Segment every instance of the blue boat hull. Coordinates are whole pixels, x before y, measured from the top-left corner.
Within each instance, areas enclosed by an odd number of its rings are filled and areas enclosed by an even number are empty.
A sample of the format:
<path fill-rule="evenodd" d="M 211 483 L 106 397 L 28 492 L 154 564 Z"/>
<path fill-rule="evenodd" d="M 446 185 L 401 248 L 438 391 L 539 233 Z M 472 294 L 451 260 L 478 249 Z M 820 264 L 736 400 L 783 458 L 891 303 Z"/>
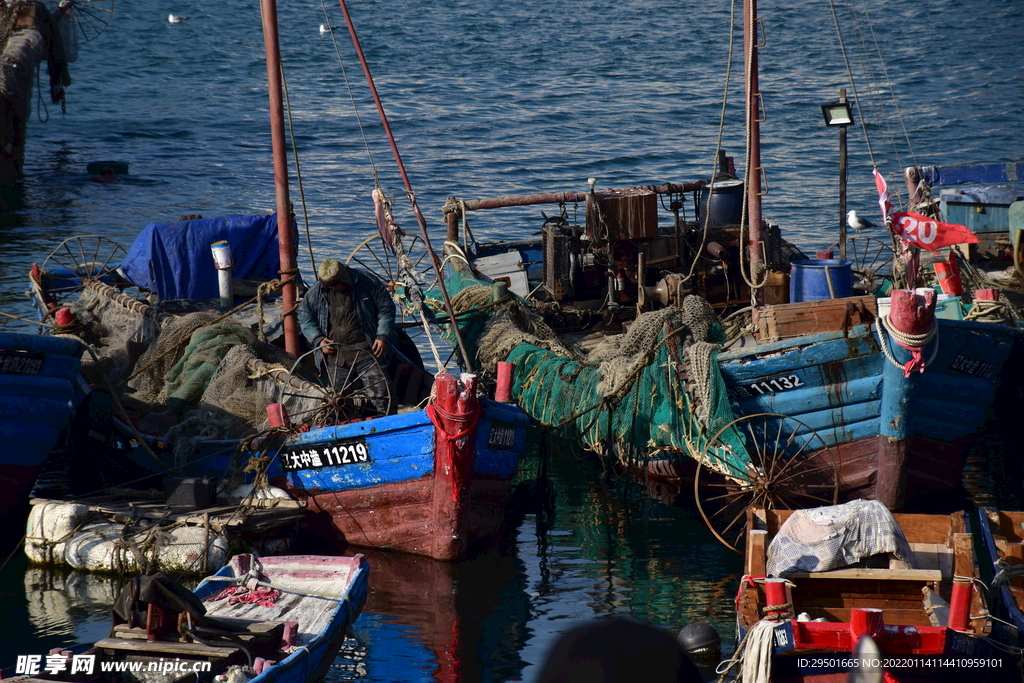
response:
<path fill-rule="evenodd" d="M 425 410 L 314 430 L 293 436 L 281 447 L 269 473 L 272 482 L 299 499 L 307 500 L 308 509 L 323 516 L 343 539 L 353 545 L 403 551 L 448 561 L 460 558 L 471 544 L 498 531 L 511 493 L 511 480 L 526 445 L 527 416 L 516 407 L 484 400 L 476 427 L 467 436 L 468 462 L 465 466 L 438 447 L 438 427 Z"/>
<path fill-rule="evenodd" d="M 863 324 L 846 331 L 827 332 L 723 353 L 718 359 L 736 417 L 771 412 L 796 418 L 782 429 L 812 459 L 829 457 L 835 460 L 842 499 L 875 498 L 895 509 L 932 494 L 958 489 L 967 452 L 990 418 L 1003 367 L 1020 342 L 1019 331 L 1001 325 L 939 319 L 938 352 L 923 373 L 915 372 L 908 377 L 882 353 L 875 328 Z M 664 458 L 652 465 L 652 473 L 677 478 L 687 469 L 681 458 Z M 886 342 L 896 362 L 909 360 L 909 353 L 887 338 Z"/>
<path fill-rule="evenodd" d="M 82 403 L 87 390 L 79 383 L 80 356 L 85 347 L 73 339 L 43 336 L 25 333 L 0 333 L 0 445 L 0 516 L 25 505 L 30 491 L 44 463 L 71 421 L 76 407 Z"/>

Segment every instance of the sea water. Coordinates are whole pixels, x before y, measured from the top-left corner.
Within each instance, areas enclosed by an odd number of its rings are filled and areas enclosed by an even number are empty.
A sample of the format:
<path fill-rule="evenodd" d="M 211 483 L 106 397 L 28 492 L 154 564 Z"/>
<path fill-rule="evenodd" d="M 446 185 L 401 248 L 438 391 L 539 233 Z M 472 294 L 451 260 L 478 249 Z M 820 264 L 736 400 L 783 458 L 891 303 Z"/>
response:
<path fill-rule="evenodd" d="M 422 210 L 437 240 L 443 236 L 442 204 L 447 196 L 470 199 L 536 192 L 583 191 L 590 176 L 602 188 L 707 179 L 715 158 L 729 45 L 730 4 L 608 0 L 397 2 L 352 0 L 350 8 Z M 275 204 L 259 3 L 138 0 L 117 5 L 110 28 L 80 49 L 64 113 L 49 103 L 29 125 L 25 178 L 0 197 L 0 311 L 27 319 L 35 315 L 25 293 L 28 269 L 71 235 L 100 235 L 127 246 L 148 222 L 274 211 Z M 675 498 L 618 479 L 589 458 L 548 448 L 526 461 L 519 507 L 503 540 L 455 566 L 386 557 L 377 561 L 378 591 L 330 678 L 376 681 L 530 680 L 554 638 L 579 620 L 610 613 L 632 615 L 673 632 L 689 621 L 708 620 L 731 640 L 731 609 L 742 565 L 739 557 L 717 544 L 684 494 Z M 898 5 L 876 0 L 855 4 L 874 24 L 853 29 L 848 5 L 836 3 L 853 67 L 878 44 L 887 69 L 851 87 L 828 3 L 822 0 L 761 1 L 766 46 L 761 49 L 762 159 L 767 186 L 763 212 L 781 225 L 786 237 L 811 253 L 838 240 L 837 132 L 824 126 L 819 105 L 836 100 L 841 87 L 861 103 L 850 131 L 850 206 L 866 217 L 878 216 L 871 167 L 876 163 L 898 191 L 901 166 L 1024 161 L 1024 8 L 1018 0 L 938 0 Z M 303 189 L 300 195 L 294 165 L 290 186 L 302 237 L 299 266 L 309 271 L 305 216 L 315 257 L 346 256 L 373 231 L 373 173 L 395 200 L 398 223 L 416 229 L 392 158 L 345 29 L 321 35 L 319 24 L 344 25 L 337 5 L 309 2 L 280 3 L 281 44 Z M 0 666 L 11 666 L 17 654 L 43 654 L 52 647 L 93 641 L 105 635 L 117 581 L 34 570 L 17 556 L 1 570 Z M 478 239 L 522 239 L 541 229 L 543 206 L 469 218 Z M 722 145 L 743 169 L 741 38 L 737 33 Z M 99 160 L 126 161 L 131 172 L 113 184 L 92 183 L 86 165 Z M 30 324 L 4 319 L 0 330 L 30 330 Z M 870 149 L 859 125 L 864 118 L 871 134 Z M 190 18 L 171 25 L 167 11 Z"/>

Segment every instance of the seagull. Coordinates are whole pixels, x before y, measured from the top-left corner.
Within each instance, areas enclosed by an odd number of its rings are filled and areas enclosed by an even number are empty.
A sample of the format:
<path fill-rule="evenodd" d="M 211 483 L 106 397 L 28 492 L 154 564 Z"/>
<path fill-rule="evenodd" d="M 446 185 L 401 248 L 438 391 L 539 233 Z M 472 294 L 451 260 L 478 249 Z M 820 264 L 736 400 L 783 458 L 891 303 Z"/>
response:
<path fill-rule="evenodd" d="M 858 217 L 855 210 L 848 211 L 847 223 L 849 227 L 856 231 L 860 231 L 867 228 L 875 227 L 875 224 L 866 219 Z"/>
<path fill-rule="evenodd" d="M 169 23 L 179 23 L 185 21 L 189 19 L 189 17 L 181 15 L 174 15 L 173 13 L 168 15 L 168 19 Z"/>
<path fill-rule="evenodd" d="M 338 28 L 337 26 L 328 26 L 320 23 L 319 30 L 321 34 L 323 34 L 331 32 Z"/>

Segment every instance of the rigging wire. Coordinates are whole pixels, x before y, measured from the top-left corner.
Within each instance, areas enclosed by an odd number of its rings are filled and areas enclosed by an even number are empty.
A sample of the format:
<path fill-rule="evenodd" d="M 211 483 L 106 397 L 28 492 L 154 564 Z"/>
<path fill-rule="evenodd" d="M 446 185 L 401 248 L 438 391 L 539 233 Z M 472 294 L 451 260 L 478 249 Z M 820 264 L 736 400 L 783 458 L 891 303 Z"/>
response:
<path fill-rule="evenodd" d="M 705 206 L 701 243 L 695 254 L 689 270 L 682 282 L 687 282 L 693 278 L 697 265 L 700 261 L 707 242 L 710 224 L 710 204 L 714 189 L 715 179 L 719 171 L 718 165 L 725 124 L 734 51 L 736 0 L 732 0 L 730 6 L 730 34 L 727 55 L 726 71 L 717 139 L 714 154 L 713 171 L 707 191 L 707 196 L 704 200 Z M 702 197 L 698 194 L 695 212 L 699 210 Z"/>
<path fill-rule="evenodd" d="M 381 185 L 378 173 L 368 141 L 356 101 L 351 83 L 348 76 L 334 32 L 335 31 L 329 31 L 332 41 L 352 105 L 356 120 L 370 164 L 375 187 L 380 189 Z M 327 26 L 331 26 L 330 19 L 326 7 L 325 0 L 321 0 L 321 4 Z"/>
<path fill-rule="evenodd" d="M 312 271 L 319 281 L 319 276 L 312 249 L 308 214 L 304 191 L 302 178 L 290 104 L 290 97 L 283 62 L 280 66 L 285 105 L 288 121 L 293 156 L 295 165 L 297 181 L 303 213 L 306 237 Z"/>
<path fill-rule="evenodd" d="M 905 124 L 905 121 L 899 107 L 899 103 L 894 91 L 893 86 L 885 65 L 885 61 L 882 56 L 879 42 L 875 34 L 868 12 L 867 4 L 862 0 L 862 4 L 865 21 L 872 38 L 880 67 L 890 94 L 892 102 L 897 114 L 897 118 L 899 122 L 914 166 L 918 165 L 917 160 L 910 137 Z"/>

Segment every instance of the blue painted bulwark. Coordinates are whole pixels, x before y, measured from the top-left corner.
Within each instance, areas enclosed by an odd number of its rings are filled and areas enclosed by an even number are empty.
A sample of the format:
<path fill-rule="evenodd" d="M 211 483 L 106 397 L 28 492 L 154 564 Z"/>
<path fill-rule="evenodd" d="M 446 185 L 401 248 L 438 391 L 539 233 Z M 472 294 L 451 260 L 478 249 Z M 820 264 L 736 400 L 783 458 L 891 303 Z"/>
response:
<path fill-rule="evenodd" d="M 1024 162 L 1010 162 L 1004 163 L 970 165 L 921 167 L 923 178 L 930 185 L 954 185 L 966 183 L 994 183 L 1011 182 L 1024 180 Z"/>
<path fill-rule="evenodd" d="M 56 445 L 62 431 L 69 425 L 75 409 L 83 400 L 88 390 L 79 379 L 80 357 L 84 349 L 83 345 L 74 339 L 23 333 L 0 333 L 0 442 L 5 445 L 0 451 L 0 465 L 40 466 Z"/>

